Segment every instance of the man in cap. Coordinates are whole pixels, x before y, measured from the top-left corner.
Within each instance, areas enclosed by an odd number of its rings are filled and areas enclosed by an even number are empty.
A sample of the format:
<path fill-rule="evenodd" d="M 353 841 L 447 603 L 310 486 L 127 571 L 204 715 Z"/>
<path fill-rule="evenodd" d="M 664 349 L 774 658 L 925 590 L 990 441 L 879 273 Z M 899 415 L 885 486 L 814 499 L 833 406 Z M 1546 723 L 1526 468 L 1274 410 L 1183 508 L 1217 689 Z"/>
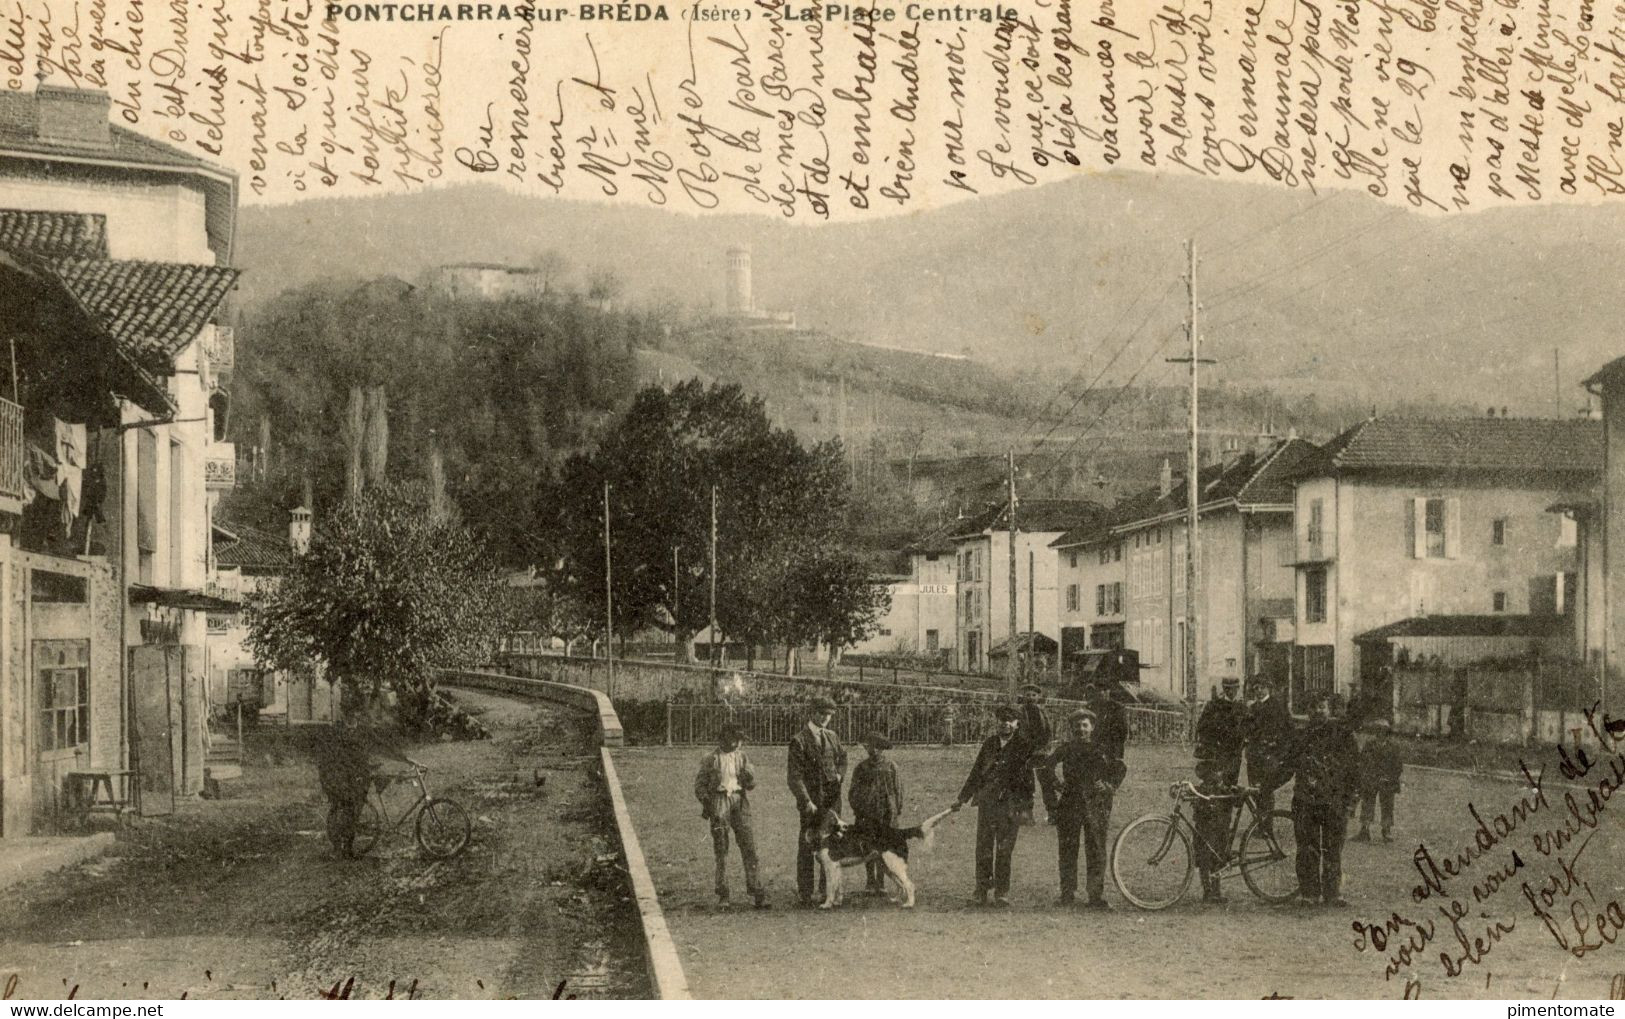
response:
<path fill-rule="evenodd" d="M 1248 691 L 1255 695 L 1247 711 L 1247 731 L 1245 753 L 1248 785 L 1259 787 L 1258 808 L 1262 817 L 1275 810 L 1275 792 L 1291 778 L 1287 756 L 1292 734 L 1291 721 L 1283 698 L 1275 694 L 1272 683 L 1265 677 L 1259 676 L 1249 680 Z"/>
<path fill-rule="evenodd" d="M 1060 891 L 1057 905 L 1069 906 L 1075 901 L 1080 835 L 1085 850 L 1087 904 L 1090 908 L 1109 909 L 1103 895 L 1106 862 L 1106 835 L 1113 796 L 1126 771 L 1122 761 L 1115 758 L 1095 739 L 1096 714 L 1085 707 L 1074 711 L 1068 718 L 1069 737 L 1045 759 L 1045 772 L 1060 768 L 1060 789 L 1057 821 Z"/>
<path fill-rule="evenodd" d="M 805 906 L 814 906 L 819 902 L 814 847 L 821 811 L 827 809 L 840 813 L 841 789 L 847 764 L 846 753 L 837 735 L 829 726 L 835 711 L 835 702 L 826 696 L 819 696 L 809 706 L 806 723 L 790 740 L 788 748 L 787 783 L 800 813 L 800 828 L 797 843 L 796 873 L 799 902 Z"/>
<path fill-rule="evenodd" d="M 755 784 L 754 775 L 742 746 L 743 732 L 737 724 L 727 723 L 720 730 L 718 747 L 703 758 L 695 780 L 694 792 L 701 805 L 701 816 L 709 822 L 715 858 L 715 890 L 720 904 L 727 907 L 730 897 L 726 873 L 730 830 L 738 843 L 745 875 L 746 887 L 757 908 L 766 908 L 766 895 L 759 878 L 758 863 L 748 797 Z"/>
<path fill-rule="evenodd" d="M 857 828 L 869 834 L 881 835 L 895 826 L 903 806 L 903 788 L 896 766 L 885 754 L 893 745 L 883 734 L 871 733 L 862 740 L 869 756 L 854 767 L 848 797 Z M 873 894 L 885 894 L 885 865 L 877 858 L 866 862 L 867 891 Z"/>
<path fill-rule="evenodd" d="M 1019 731 L 1022 714 L 1017 708 L 1002 704 L 995 711 L 998 727 L 981 745 L 976 759 L 953 807 L 956 811 L 973 800 L 978 808 L 975 865 L 976 902 L 985 906 L 991 890 L 994 906 L 1008 907 L 1012 856 L 1022 816 L 1031 810 L 1034 785 L 1033 760 L 1034 747 Z"/>
<path fill-rule="evenodd" d="M 1122 690 L 1117 681 L 1103 674 L 1088 686 L 1085 696 L 1087 705 L 1095 715 L 1094 740 L 1109 758 L 1119 761 L 1124 759 L 1128 730 L 1127 712 L 1121 702 Z"/>
<path fill-rule="evenodd" d="M 1342 853 L 1347 829 L 1347 810 L 1358 794 L 1358 746 L 1346 719 L 1338 715 L 1339 704 L 1333 696 L 1323 696 L 1316 700 L 1314 717 L 1296 744 L 1292 809 L 1296 844 L 1300 903 L 1347 906 L 1340 893 Z"/>
<path fill-rule="evenodd" d="M 1370 734 L 1359 756 L 1360 788 L 1360 827 L 1356 841 L 1369 841 L 1371 837 L 1370 826 L 1380 807 L 1381 837 L 1384 842 L 1391 842 L 1394 819 L 1394 798 L 1401 788 L 1404 763 L 1399 748 L 1392 738 L 1390 721 L 1377 718 L 1366 726 Z"/>
<path fill-rule="evenodd" d="M 1200 791 L 1208 795 L 1227 793 L 1235 788 L 1239 779 L 1246 729 L 1246 712 L 1236 699 L 1240 684 L 1239 678 L 1231 676 L 1222 680 L 1220 690 L 1203 709 L 1197 724 L 1195 736 L 1196 770 Z M 1202 877 L 1204 902 L 1220 903 L 1224 901 L 1217 872 L 1226 862 L 1233 800 L 1198 801 L 1195 808 L 1196 862 Z"/>
<path fill-rule="evenodd" d="M 1052 729 L 1043 709 L 1044 691 L 1037 683 L 1027 683 L 1018 688 L 1021 716 L 1020 730 L 1036 752 L 1044 752 L 1049 746 L 1053 737 Z M 1053 772 L 1049 768 L 1041 766 L 1034 770 L 1038 786 L 1048 816 L 1046 821 L 1053 826 L 1056 822 L 1056 812 L 1058 804 Z"/>

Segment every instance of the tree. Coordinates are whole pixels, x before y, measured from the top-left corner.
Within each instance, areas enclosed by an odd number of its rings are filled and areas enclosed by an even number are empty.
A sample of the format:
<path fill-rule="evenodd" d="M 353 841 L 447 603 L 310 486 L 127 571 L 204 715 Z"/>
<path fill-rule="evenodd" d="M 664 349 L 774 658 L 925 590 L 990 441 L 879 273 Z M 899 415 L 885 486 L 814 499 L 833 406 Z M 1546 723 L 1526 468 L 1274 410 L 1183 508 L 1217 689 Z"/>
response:
<path fill-rule="evenodd" d="M 787 621 L 787 639 L 793 646 L 821 642 L 828 649 L 827 668 L 832 671 L 842 651 L 874 635 L 890 605 L 890 590 L 873 581 L 865 564 L 844 549 L 811 547 L 798 554 L 787 573 L 779 614 Z"/>
<path fill-rule="evenodd" d="M 431 704 L 436 669 L 468 665 L 489 652 L 501 626 L 504 584 L 478 544 L 460 527 L 433 519 L 422 493 L 393 483 L 371 489 L 328 519 L 292 573 L 278 585 L 251 598 L 247 607 L 248 645 L 259 660 L 276 669 L 300 669 L 317 660 L 325 664 L 329 681 L 340 687 L 342 702 L 349 710 L 393 691 L 402 723 L 414 728 L 422 726 Z"/>
<path fill-rule="evenodd" d="M 756 644 L 786 637 L 792 628 L 784 597 L 795 564 L 813 551 L 836 547 L 842 539 L 848 492 L 840 446 L 830 442 L 804 448 L 793 433 L 772 426 L 759 399 L 748 397 L 738 386 L 708 385 L 690 380 L 667 390 L 652 386 L 639 392 L 627 412 L 606 432 L 596 452 L 568 460 L 551 494 L 562 554 L 582 600 L 602 603 L 604 587 L 603 491 L 608 482 L 616 633 L 623 637 L 650 625 L 670 630 L 683 646 L 709 619 L 711 490 L 718 490 L 718 623 L 730 639 Z"/>

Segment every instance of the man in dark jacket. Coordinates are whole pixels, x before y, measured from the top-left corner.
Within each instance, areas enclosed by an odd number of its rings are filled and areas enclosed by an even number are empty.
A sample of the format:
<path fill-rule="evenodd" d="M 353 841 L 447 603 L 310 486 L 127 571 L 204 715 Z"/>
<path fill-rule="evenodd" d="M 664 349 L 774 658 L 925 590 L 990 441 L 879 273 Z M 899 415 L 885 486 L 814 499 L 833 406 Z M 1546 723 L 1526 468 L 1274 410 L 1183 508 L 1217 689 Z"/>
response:
<path fill-rule="evenodd" d="M 1235 676 L 1221 680 L 1221 688 L 1203 709 L 1195 733 L 1196 771 L 1201 791 L 1209 795 L 1227 792 L 1235 787 L 1239 778 L 1246 730 L 1246 710 L 1235 700 L 1241 682 Z M 1204 902 L 1220 903 L 1224 901 L 1217 872 L 1226 862 L 1229 829 L 1234 802 L 1228 800 L 1210 801 L 1197 801 L 1195 809 L 1196 846 L 1194 855 L 1202 878 Z"/>
<path fill-rule="evenodd" d="M 1249 707 L 1245 754 L 1248 784 L 1259 788 L 1259 810 L 1264 816 L 1275 809 L 1275 791 L 1292 778 L 1287 760 L 1292 732 L 1290 718 L 1283 698 L 1276 695 L 1270 682 L 1262 677 L 1254 677 L 1260 688 Z"/>
<path fill-rule="evenodd" d="M 1118 761 L 1124 760 L 1128 729 L 1127 711 L 1121 702 L 1122 693 L 1115 680 L 1101 678 L 1088 688 L 1085 701 L 1095 716 L 1093 740 L 1109 758 Z"/>
<path fill-rule="evenodd" d="M 1402 786 L 1403 758 L 1392 737 L 1390 721 L 1378 719 L 1368 724 L 1371 734 L 1360 753 L 1360 827 L 1356 841 L 1367 841 L 1371 838 L 1370 826 L 1380 807 L 1381 837 L 1384 842 L 1391 842 L 1394 819 L 1394 798 Z"/>
<path fill-rule="evenodd" d="M 814 851 L 821 811 L 827 809 L 839 813 L 841 806 L 841 790 L 846 768 L 846 753 L 837 735 L 829 726 L 835 711 L 834 702 L 826 697 L 818 697 L 810 707 L 806 725 L 790 740 L 788 748 L 787 782 L 800 814 L 796 869 L 799 900 L 803 906 L 817 905 L 819 893 Z"/>
<path fill-rule="evenodd" d="M 1325 696 L 1317 701 L 1314 719 L 1299 739 L 1294 755 L 1294 784 L 1293 807 L 1300 903 L 1307 905 L 1318 901 L 1337 906 L 1347 905 L 1340 895 L 1341 859 L 1346 832 L 1348 807 L 1358 792 L 1358 747 L 1346 720 L 1335 715 L 1333 699 Z"/>
<path fill-rule="evenodd" d="M 1052 729 L 1043 709 L 1043 689 L 1036 684 L 1025 684 L 1020 689 L 1021 731 L 1035 752 L 1043 753 L 1049 746 L 1053 737 Z M 1046 811 L 1048 824 L 1055 824 L 1058 803 L 1053 773 L 1047 767 L 1038 767 L 1034 772 Z"/>
<path fill-rule="evenodd" d="M 1069 718 L 1070 737 L 1045 758 L 1045 771 L 1053 775 L 1053 769 L 1060 768 L 1060 788 L 1057 825 L 1060 892 L 1057 905 L 1071 905 L 1075 900 L 1080 835 L 1085 849 L 1087 905 L 1092 908 L 1109 908 L 1103 896 L 1106 861 L 1106 836 L 1113 796 L 1126 771 L 1122 761 L 1115 758 L 1095 738 L 1096 715 L 1088 709 L 1078 709 Z"/>
<path fill-rule="evenodd" d="M 1034 787 L 1033 746 L 1019 731 L 1022 712 L 1008 705 L 997 708 L 998 730 L 985 740 L 954 805 L 955 811 L 973 800 L 979 808 L 975 854 L 976 902 L 985 906 L 991 890 L 995 906 L 1008 907 L 1012 856 L 1022 816 L 1031 810 Z"/>
<path fill-rule="evenodd" d="M 893 744 L 880 733 L 871 733 L 862 740 L 869 756 L 854 767 L 848 795 L 856 827 L 873 835 L 884 837 L 894 827 L 902 811 L 903 787 L 896 765 L 886 755 Z M 867 891 L 872 894 L 885 894 L 886 866 L 877 858 L 866 862 Z"/>

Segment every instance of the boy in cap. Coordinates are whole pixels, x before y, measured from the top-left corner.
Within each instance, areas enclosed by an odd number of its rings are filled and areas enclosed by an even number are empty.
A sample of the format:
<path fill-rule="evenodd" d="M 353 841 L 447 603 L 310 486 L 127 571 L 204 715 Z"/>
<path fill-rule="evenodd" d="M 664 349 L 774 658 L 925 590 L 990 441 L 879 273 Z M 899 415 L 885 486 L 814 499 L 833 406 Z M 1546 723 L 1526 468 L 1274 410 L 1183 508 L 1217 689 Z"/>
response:
<path fill-rule="evenodd" d="M 1003 704 L 995 710 L 999 728 L 985 740 L 952 809 L 958 810 L 973 799 L 978 808 L 975 866 L 976 903 L 986 905 L 991 890 L 994 906 L 1008 907 L 1012 856 L 1022 816 L 1031 810 L 1034 784 L 1032 745 L 1019 731 L 1022 714 L 1016 708 Z"/>
<path fill-rule="evenodd" d="M 896 826 L 903 802 L 902 784 L 896 766 L 885 754 L 893 746 L 886 737 L 878 733 L 871 733 L 862 740 L 869 756 L 853 769 L 848 797 L 857 829 L 872 834 L 878 834 Z M 877 858 L 866 862 L 867 891 L 872 894 L 885 894 L 885 865 Z"/>
<path fill-rule="evenodd" d="M 715 858 L 715 889 L 720 905 L 728 906 L 730 895 L 726 876 L 730 829 L 738 843 L 744 870 L 747 890 L 758 909 L 766 907 L 765 891 L 760 883 L 757 856 L 747 793 L 755 786 L 754 775 L 742 747 L 743 733 L 739 726 L 729 722 L 721 728 L 718 747 L 703 758 L 695 780 L 694 792 L 701 805 L 701 816 L 709 822 Z"/>
<path fill-rule="evenodd" d="M 1044 771 L 1052 774 L 1058 766 L 1061 778 L 1057 821 L 1060 891 L 1057 905 L 1071 905 L 1075 898 L 1080 837 L 1085 850 L 1087 903 L 1090 908 L 1109 908 L 1103 897 L 1106 862 L 1106 836 L 1113 794 L 1125 775 L 1125 765 L 1095 739 L 1096 714 L 1087 708 L 1074 711 L 1068 718 L 1069 737 L 1044 759 Z"/>
<path fill-rule="evenodd" d="M 822 810 L 840 812 L 841 790 L 846 768 L 846 753 L 837 735 L 829 726 L 835 711 L 835 702 L 826 696 L 819 696 L 809 706 L 806 724 L 788 741 L 787 782 L 800 814 L 797 848 L 796 870 L 799 901 L 804 906 L 815 906 L 818 901 L 818 880 L 814 849 Z"/>
<path fill-rule="evenodd" d="M 1370 841 L 1370 825 L 1380 806 L 1381 837 L 1384 842 L 1392 842 L 1394 799 L 1402 786 L 1403 762 L 1399 749 L 1391 737 L 1391 724 L 1385 719 L 1379 719 L 1369 724 L 1371 734 L 1360 754 L 1360 827 L 1356 841 Z"/>

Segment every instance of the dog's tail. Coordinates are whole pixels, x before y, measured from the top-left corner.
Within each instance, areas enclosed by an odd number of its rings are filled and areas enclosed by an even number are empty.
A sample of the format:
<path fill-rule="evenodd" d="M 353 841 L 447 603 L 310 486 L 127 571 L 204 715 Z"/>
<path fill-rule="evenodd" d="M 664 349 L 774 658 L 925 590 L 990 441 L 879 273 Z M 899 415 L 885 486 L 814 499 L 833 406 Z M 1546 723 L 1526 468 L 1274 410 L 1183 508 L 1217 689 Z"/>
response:
<path fill-rule="evenodd" d="M 922 839 L 922 850 L 930 851 L 934 844 L 934 829 L 942 820 L 953 812 L 951 808 L 944 810 L 925 819 L 917 826 L 904 830 L 905 837 L 909 839 Z"/>

